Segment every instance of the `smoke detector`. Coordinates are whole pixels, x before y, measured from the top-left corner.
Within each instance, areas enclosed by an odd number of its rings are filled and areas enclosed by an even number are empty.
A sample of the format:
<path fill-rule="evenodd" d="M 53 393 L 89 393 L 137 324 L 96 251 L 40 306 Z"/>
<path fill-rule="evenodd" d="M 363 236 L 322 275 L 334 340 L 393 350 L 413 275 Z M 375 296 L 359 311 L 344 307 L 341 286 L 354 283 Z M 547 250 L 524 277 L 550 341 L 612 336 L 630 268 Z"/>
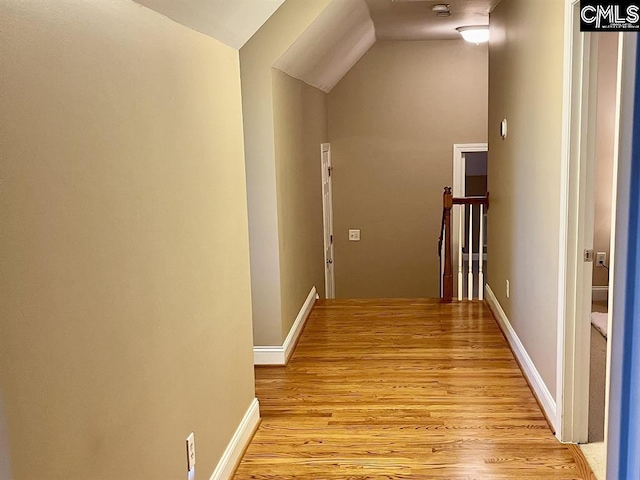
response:
<path fill-rule="evenodd" d="M 447 17 L 451 16 L 450 5 L 448 4 L 437 4 L 432 7 L 432 11 L 436 14 L 437 17 Z"/>
<path fill-rule="evenodd" d="M 432 10 L 437 17 L 451 17 L 450 4 L 437 4 L 432 6 Z M 390 0 L 394 3 L 406 3 L 419 2 L 432 1 L 430 0 Z"/>

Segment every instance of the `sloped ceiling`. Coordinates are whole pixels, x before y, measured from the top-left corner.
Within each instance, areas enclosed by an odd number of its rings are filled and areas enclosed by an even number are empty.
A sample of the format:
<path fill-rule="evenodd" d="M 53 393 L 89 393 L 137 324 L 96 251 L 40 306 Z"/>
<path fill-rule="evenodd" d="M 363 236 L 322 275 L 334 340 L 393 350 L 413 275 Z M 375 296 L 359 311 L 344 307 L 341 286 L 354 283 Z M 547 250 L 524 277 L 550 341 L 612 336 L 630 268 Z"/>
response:
<path fill-rule="evenodd" d="M 418 0 L 366 0 L 375 26 L 377 40 L 428 40 L 457 39 L 461 37 L 455 28 L 462 26 L 477 25 L 487 25 L 489 21 L 489 14 L 501 0 L 442 0 L 438 1 L 428 0 L 424 1 Z M 431 8 L 437 4 L 450 4 L 451 17 L 436 17 Z"/>
<path fill-rule="evenodd" d="M 210 36 L 236 49 L 240 49 L 280 6 L 285 0 L 135 0 L 136 2 L 160 13 L 183 25 Z"/>
<path fill-rule="evenodd" d="M 329 92 L 376 41 L 375 28 L 364 0 L 334 0 L 329 5 L 274 65 L 274 67 L 323 91 Z"/>
<path fill-rule="evenodd" d="M 488 25 L 489 13 L 501 0 L 333 0 L 326 8 L 275 64 L 274 67 L 328 93 L 377 40 L 427 40 L 460 38 L 456 27 L 468 25 Z M 284 2 L 285 0 L 135 0 L 140 4 L 157 11 L 182 24 L 219 40 L 236 49 L 240 49 Z M 431 10 L 434 4 L 450 4 L 451 16 L 445 18 L 437 17 Z M 308 0 L 286 0 L 290 2 L 303 2 Z"/>

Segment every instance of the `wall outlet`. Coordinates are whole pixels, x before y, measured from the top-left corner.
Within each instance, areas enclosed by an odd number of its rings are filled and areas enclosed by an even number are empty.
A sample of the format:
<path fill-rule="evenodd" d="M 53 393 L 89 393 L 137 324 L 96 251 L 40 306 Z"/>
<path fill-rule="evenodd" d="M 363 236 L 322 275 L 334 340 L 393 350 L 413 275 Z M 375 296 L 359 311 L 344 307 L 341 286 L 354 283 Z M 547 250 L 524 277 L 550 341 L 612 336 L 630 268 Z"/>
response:
<path fill-rule="evenodd" d="M 510 298 L 510 282 L 507 278 L 506 283 L 506 298 Z"/>
<path fill-rule="evenodd" d="M 360 241 L 360 230 L 358 229 L 350 229 L 349 232 L 349 241 Z"/>
<path fill-rule="evenodd" d="M 606 265 L 606 261 L 607 253 L 605 252 L 597 252 L 596 255 L 596 264 L 599 266 L 604 266 Z"/>
<path fill-rule="evenodd" d="M 187 464 L 188 472 L 191 472 L 195 467 L 196 460 L 195 453 L 195 439 L 193 431 L 187 438 L 186 442 Z"/>

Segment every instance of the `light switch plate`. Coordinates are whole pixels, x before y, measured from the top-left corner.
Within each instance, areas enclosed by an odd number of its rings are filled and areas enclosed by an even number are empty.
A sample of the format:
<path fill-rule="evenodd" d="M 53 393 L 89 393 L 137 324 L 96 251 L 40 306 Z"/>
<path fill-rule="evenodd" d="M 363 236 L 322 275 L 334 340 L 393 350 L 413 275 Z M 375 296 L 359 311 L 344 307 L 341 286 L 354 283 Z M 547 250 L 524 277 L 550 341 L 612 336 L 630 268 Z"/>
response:
<path fill-rule="evenodd" d="M 349 241 L 360 241 L 360 230 L 358 229 L 350 229 L 349 232 Z"/>

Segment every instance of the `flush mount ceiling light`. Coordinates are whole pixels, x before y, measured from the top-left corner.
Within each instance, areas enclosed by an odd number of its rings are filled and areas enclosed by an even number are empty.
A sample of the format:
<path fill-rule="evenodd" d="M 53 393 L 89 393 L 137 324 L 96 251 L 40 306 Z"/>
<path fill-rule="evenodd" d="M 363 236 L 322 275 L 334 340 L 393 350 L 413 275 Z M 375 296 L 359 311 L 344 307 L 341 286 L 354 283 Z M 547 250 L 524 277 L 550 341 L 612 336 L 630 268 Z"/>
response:
<path fill-rule="evenodd" d="M 478 44 L 487 42 L 489 39 L 489 27 L 486 25 L 479 26 L 469 26 L 459 27 L 456 29 L 462 36 L 464 40 L 470 42 Z"/>

